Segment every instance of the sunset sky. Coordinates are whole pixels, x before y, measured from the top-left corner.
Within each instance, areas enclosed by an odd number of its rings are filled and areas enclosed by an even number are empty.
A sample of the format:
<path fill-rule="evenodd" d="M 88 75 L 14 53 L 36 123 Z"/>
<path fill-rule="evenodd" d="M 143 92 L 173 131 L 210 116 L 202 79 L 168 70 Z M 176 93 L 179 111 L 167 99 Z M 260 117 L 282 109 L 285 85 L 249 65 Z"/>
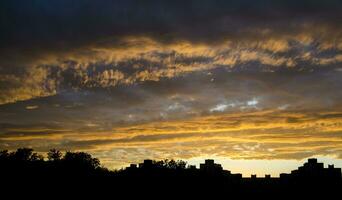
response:
<path fill-rule="evenodd" d="M 214 158 L 227 169 L 247 175 L 252 173 L 277 175 L 295 168 L 308 157 L 318 157 L 320 161 L 342 167 L 342 0 L 290 0 L 286 1 L 256 0 L 143 0 L 1 0 L 0 5 L 0 149 L 14 150 L 21 147 L 30 147 L 43 154 L 53 147 L 61 150 L 86 151 L 99 158 L 104 166 L 111 168 L 120 168 L 147 158 L 154 159 L 181 159 L 197 164 L 207 158 Z"/>

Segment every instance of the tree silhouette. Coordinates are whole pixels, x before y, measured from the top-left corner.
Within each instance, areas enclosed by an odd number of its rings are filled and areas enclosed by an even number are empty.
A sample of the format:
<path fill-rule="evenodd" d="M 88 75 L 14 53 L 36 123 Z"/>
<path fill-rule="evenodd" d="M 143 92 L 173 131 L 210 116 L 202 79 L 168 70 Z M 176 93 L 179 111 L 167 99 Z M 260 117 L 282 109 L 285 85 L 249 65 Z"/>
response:
<path fill-rule="evenodd" d="M 21 161 L 33 161 L 37 159 L 37 154 L 34 155 L 33 150 L 34 149 L 26 148 L 20 148 L 18 149 L 17 150 L 17 151 L 10 153 L 10 157 L 14 159 L 14 160 Z"/>
<path fill-rule="evenodd" d="M 79 171 L 83 170 L 86 171 L 91 171 L 100 168 L 100 163 L 99 159 L 95 158 L 91 158 L 93 157 L 89 154 L 84 152 L 66 152 L 62 160 L 64 164 L 70 167 L 70 169 L 76 169 Z"/>
<path fill-rule="evenodd" d="M 0 162 L 3 161 L 7 161 L 9 159 L 9 155 L 8 150 L 4 150 L 0 151 Z"/>
<path fill-rule="evenodd" d="M 10 152 L 9 154 L 8 150 L 4 150 L 0 151 L 0 160 L 4 161 L 7 160 L 26 162 L 33 161 L 43 161 L 44 159 L 44 157 L 34 152 L 33 149 L 29 148 L 20 148 L 15 151 L 16 152 Z"/>
<path fill-rule="evenodd" d="M 63 155 L 61 151 L 55 149 L 51 149 L 47 154 L 48 156 L 48 160 L 51 161 L 60 161 Z"/>
<path fill-rule="evenodd" d="M 173 169 L 185 169 L 187 164 L 185 161 L 179 160 L 176 161 L 172 159 L 171 160 L 167 159 L 159 161 L 154 161 L 153 164 L 160 168 Z"/>

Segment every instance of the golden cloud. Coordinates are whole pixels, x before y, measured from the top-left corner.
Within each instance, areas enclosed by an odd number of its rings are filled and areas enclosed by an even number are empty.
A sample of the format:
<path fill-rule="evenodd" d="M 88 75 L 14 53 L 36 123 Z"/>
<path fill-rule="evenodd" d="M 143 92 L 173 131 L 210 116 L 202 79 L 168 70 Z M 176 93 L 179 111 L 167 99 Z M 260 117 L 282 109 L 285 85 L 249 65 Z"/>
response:
<path fill-rule="evenodd" d="M 266 111 L 240 112 L 193 118 L 187 120 L 154 122 L 118 127 L 113 127 L 112 131 L 80 132 L 73 130 L 58 130 L 30 128 L 6 130 L 24 133 L 20 135 L 7 134 L 2 136 L 2 148 L 6 144 L 13 146 L 27 144 L 39 150 L 43 151 L 52 146 L 63 149 L 85 150 L 94 153 L 102 151 L 108 153 L 113 157 L 110 165 L 117 166 L 113 160 L 119 159 L 118 163 L 124 161 L 140 160 L 148 157 L 159 158 L 170 157 L 184 159 L 200 156 L 218 156 L 236 159 L 302 159 L 308 156 L 319 155 L 329 155 L 337 158 L 342 152 L 342 132 L 341 113 L 334 111 L 310 112 L 306 111 L 298 112 L 268 110 Z M 114 157 L 122 151 L 128 151 L 125 155 Z M 47 130 L 50 134 L 42 134 Z M 144 148 L 143 152 L 137 152 L 140 150 Z"/>
<path fill-rule="evenodd" d="M 28 62 L 27 73 L 21 76 L 9 75 L 1 75 L 0 80 L 8 85 L 0 97 L 0 104 L 57 94 L 59 90 L 78 82 L 70 88 L 105 87 L 114 87 L 121 84 L 125 85 L 145 81 L 158 81 L 162 78 L 171 78 L 194 72 L 211 70 L 217 68 L 224 68 L 233 69 L 255 61 L 263 67 L 265 71 L 276 71 L 279 67 L 296 68 L 298 62 L 306 62 L 309 68 L 312 65 L 325 66 L 342 62 L 341 55 L 337 53 L 327 57 L 317 57 L 312 54 L 315 49 L 308 51 L 304 50 L 318 40 L 313 40 L 311 35 L 300 35 L 282 38 L 272 38 L 259 40 L 252 42 L 227 40 L 217 44 L 193 43 L 186 41 L 176 41 L 169 43 L 163 43 L 148 37 L 124 37 L 113 45 L 107 44 L 103 46 L 93 45 L 71 51 L 56 54 L 50 53 L 45 54 L 35 61 Z M 337 47 L 323 40 L 318 42 L 321 46 L 316 47 L 318 52 L 324 49 Z M 296 49 L 303 49 L 294 55 L 285 53 Z M 73 72 L 66 77 L 65 73 L 70 73 Z"/>

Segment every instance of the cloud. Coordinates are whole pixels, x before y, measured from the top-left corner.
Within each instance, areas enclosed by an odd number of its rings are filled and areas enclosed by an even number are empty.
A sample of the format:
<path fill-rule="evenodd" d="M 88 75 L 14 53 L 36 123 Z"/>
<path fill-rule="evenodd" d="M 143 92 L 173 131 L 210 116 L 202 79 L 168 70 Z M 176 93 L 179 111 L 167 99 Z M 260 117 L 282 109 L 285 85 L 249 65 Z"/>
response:
<path fill-rule="evenodd" d="M 297 46 L 298 44 L 289 47 L 288 53 L 283 55 L 260 48 L 254 48 L 253 45 L 239 45 L 237 41 L 227 46 L 224 44 L 217 46 L 198 45 L 189 43 L 177 43 L 166 45 L 144 38 L 135 38 L 133 46 L 126 44 L 127 48 L 121 49 L 112 48 L 108 49 L 94 50 L 84 56 L 73 54 L 69 54 L 39 63 L 23 69 L 14 67 L 11 73 L 1 75 L 0 79 L 4 84 L 0 98 L 2 104 L 35 98 L 53 95 L 66 90 L 88 90 L 94 88 L 109 88 L 121 85 L 127 85 L 138 84 L 148 81 L 159 81 L 163 79 L 170 79 L 198 72 L 205 72 L 221 68 L 226 69 L 232 72 L 272 72 L 276 73 L 297 72 L 304 72 L 308 73 L 313 71 L 336 70 L 340 61 L 332 62 L 333 57 L 326 58 L 322 57 L 312 56 L 317 49 L 311 49 L 309 58 L 299 56 L 307 52 L 299 52 L 289 53 L 298 48 L 302 50 L 305 46 Z M 134 45 L 136 42 L 144 44 L 141 48 Z M 217 78 L 211 77 L 214 81 Z"/>
<path fill-rule="evenodd" d="M 282 73 L 289 71 L 309 72 L 317 70 L 336 70 L 341 62 L 341 39 L 338 19 L 340 15 L 339 8 L 342 4 L 338 1 L 321 2 L 304 1 L 300 3 L 293 1 L 280 2 L 266 1 L 210 1 L 178 1 L 166 2 L 152 1 L 143 5 L 137 0 L 100 2 L 86 1 L 79 3 L 64 1 L 56 2 L 35 1 L 35 3 L 14 1 L 1 3 L 2 13 L 1 27 L 0 66 L 0 78 L 1 86 L 0 105 L 19 101 L 54 95 L 66 90 L 87 90 L 91 88 L 108 88 L 123 85 L 137 84 L 147 81 L 159 81 L 163 79 L 170 79 L 194 72 L 223 68 L 238 72 L 273 72 Z"/>
<path fill-rule="evenodd" d="M 340 156 L 342 148 L 341 131 L 341 113 L 331 111 L 311 112 L 313 111 L 290 112 L 275 110 L 267 110 L 263 111 L 243 112 L 193 118 L 186 120 L 167 121 L 143 123 L 118 127 L 113 126 L 111 131 L 92 130 L 82 131 L 76 129 L 64 130 L 57 127 L 31 126 L 17 126 L 12 124 L 2 125 L 2 132 L 7 131 L 7 134 L 0 134 L 1 148 L 15 148 L 21 145 L 33 147 L 43 152 L 52 146 L 62 149 L 86 150 L 94 153 L 99 152 L 110 152 L 114 156 L 119 150 L 131 151 L 125 155 L 126 161 L 135 159 L 135 161 L 148 157 L 161 158 L 166 155 L 176 158 L 186 159 L 203 155 L 227 157 L 235 159 L 301 159 L 314 155 Z M 142 148 L 148 151 L 141 155 L 136 150 Z M 290 117 L 298 120 L 290 122 L 286 119 Z M 109 162 L 116 166 L 119 164 L 112 161 Z"/>
<path fill-rule="evenodd" d="M 228 105 L 224 104 L 219 104 L 214 107 L 210 109 L 210 112 L 220 112 L 225 111 L 228 107 Z"/>
<path fill-rule="evenodd" d="M 29 110 L 33 110 L 38 108 L 40 107 L 35 105 L 29 106 L 31 105 L 25 107 L 27 108 L 25 109 Z"/>
<path fill-rule="evenodd" d="M 242 37 L 269 36 L 280 32 L 288 34 L 301 32 L 297 28 L 308 29 L 317 24 L 323 24 L 325 27 L 318 27 L 317 33 L 326 27 L 337 29 L 339 10 L 341 5 L 340 1 L 328 1 L 324 2 L 314 1 L 303 1 L 299 3 L 293 0 L 278 2 L 264 0 L 258 1 L 245 0 L 227 2 L 222 0 L 210 1 L 183 1 L 161 2 L 153 0 L 143 4 L 136 0 L 121 1 L 121 0 L 100 2 L 86 1 L 71 2 L 64 0 L 57 2 L 38 1 L 33 5 L 29 2 L 22 3 L 18 1 L 2 2 L 2 8 L 5 14 L 2 23 L 6 28 L 3 34 L 7 40 L 5 44 L 27 45 L 31 43 L 37 43 L 42 45 L 49 40 L 53 46 L 61 46 L 68 45 L 64 42 L 72 43 L 72 46 L 83 45 L 87 41 L 108 36 L 117 37 L 131 35 L 146 35 L 154 37 L 161 41 L 180 39 L 205 42 L 226 37 Z M 16 22 L 16 26 L 10 26 L 10 22 Z M 14 42 L 14 38 L 21 39 Z M 254 32 L 258 29 L 260 33 Z"/>
<path fill-rule="evenodd" d="M 0 100 L 0 104 L 8 103 L 23 100 L 30 99 L 36 97 L 41 97 L 48 96 L 56 94 L 56 84 L 55 80 L 48 78 L 49 74 L 48 69 L 44 68 L 32 68 L 27 72 L 8 75 L 9 74 L 0 74 L 0 84 L 2 85 L 1 90 Z"/>

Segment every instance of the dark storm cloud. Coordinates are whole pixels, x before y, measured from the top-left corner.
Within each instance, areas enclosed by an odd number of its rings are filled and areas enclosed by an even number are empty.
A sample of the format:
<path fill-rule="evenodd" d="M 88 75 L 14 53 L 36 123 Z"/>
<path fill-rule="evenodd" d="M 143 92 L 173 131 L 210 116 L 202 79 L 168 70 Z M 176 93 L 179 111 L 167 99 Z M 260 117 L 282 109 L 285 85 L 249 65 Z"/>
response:
<path fill-rule="evenodd" d="M 308 28 L 313 30 L 316 24 L 321 29 L 323 25 L 329 31 L 329 35 L 340 35 L 340 25 L 342 3 L 338 1 L 311 1 L 307 0 L 299 1 L 292 0 L 288 1 L 252 0 L 227 1 L 223 0 L 161 1 L 153 0 L 141 1 L 135 0 L 93 1 L 89 0 L 75 1 L 64 0 L 56 1 L 24 1 L 13 0 L 9 1 L 2 1 L 0 7 L 1 15 L 0 28 L 1 54 L 6 56 L 1 59 L 9 60 L 17 50 L 23 51 L 22 59 L 30 59 L 36 54 L 49 52 L 72 51 L 78 48 L 91 45 L 106 46 L 120 46 L 119 38 L 128 35 L 138 35 L 149 36 L 163 42 L 170 42 L 176 40 L 186 40 L 196 42 L 215 42 L 228 38 L 237 38 L 246 37 L 253 40 L 257 38 L 280 34 L 284 35 L 300 33 Z M 5 71 L 10 69 L 1 69 Z M 14 58 L 18 58 L 17 54 Z"/>
<path fill-rule="evenodd" d="M 1 2 L 1 21 L 3 45 L 16 45 L 20 46 L 34 44 L 48 45 L 52 44 L 64 46 L 63 42 L 76 45 L 103 36 L 122 36 L 139 34 L 159 37 L 163 40 L 173 39 L 177 37 L 190 40 L 197 40 L 220 39 L 220 36 L 240 35 L 241 33 L 256 34 L 252 32 L 248 33 L 249 28 L 281 28 L 271 31 L 293 31 L 296 25 L 307 22 L 323 22 L 327 25 L 338 25 L 341 15 L 340 11 L 342 3 L 336 0 L 325 1 L 311 0 L 294 1 L 246 0 L 233 1 L 217 0 L 162 1 L 154 0 L 141 1 L 135 0 L 94 1 L 90 0 L 74 1 L 65 0 L 55 1 L 20 1 L 14 0 Z M 289 25 L 283 27 L 284 23 Z"/>

